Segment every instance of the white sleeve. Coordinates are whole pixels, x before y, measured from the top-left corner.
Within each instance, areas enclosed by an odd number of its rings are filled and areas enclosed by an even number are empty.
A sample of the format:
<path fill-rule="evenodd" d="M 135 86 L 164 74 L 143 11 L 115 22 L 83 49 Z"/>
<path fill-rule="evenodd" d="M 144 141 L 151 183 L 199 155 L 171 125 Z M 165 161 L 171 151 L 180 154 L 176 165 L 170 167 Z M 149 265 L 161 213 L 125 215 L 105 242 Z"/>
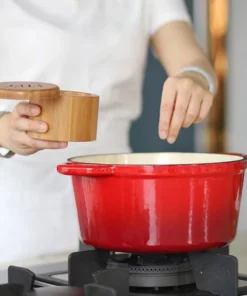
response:
<path fill-rule="evenodd" d="M 149 34 L 152 35 L 162 26 L 167 23 L 174 21 L 185 21 L 191 24 L 191 20 L 185 2 L 182 0 L 148 0 L 147 6 L 148 12 L 148 14 Z"/>
<path fill-rule="evenodd" d="M 12 112 L 17 104 L 23 101 L 18 100 L 8 99 L 0 99 L 0 112 L 5 111 Z"/>

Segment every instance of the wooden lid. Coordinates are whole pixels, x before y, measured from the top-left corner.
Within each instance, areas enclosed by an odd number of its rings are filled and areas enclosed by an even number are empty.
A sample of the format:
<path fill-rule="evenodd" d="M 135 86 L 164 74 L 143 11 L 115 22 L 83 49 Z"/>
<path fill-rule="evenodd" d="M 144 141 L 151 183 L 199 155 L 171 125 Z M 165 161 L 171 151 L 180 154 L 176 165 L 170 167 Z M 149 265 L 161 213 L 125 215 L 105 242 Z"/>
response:
<path fill-rule="evenodd" d="M 60 96 L 60 90 L 58 86 L 54 84 L 40 82 L 18 81 L 20 82 L 17 81 L 13 82 L 1 82 L 0 85 L 0 99 L 5 99 L 24 100 L 47 99 L 54 99 Z"/>

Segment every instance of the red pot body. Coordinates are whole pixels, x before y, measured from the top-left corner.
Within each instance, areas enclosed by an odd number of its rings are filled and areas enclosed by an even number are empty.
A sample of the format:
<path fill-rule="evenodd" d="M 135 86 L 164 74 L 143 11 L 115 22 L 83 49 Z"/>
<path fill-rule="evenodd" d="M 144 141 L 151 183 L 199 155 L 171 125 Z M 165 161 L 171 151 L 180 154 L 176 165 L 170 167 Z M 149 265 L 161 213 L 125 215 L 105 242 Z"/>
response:
<path fill-rule="evenodd" d="M 236 234 L 246 163 L 246 157 L 241 161 L 214 164 L 158 166 L 152 165 L 145 166 L 113 165 L 99 165 L 76 163 L 70 163 L 58 166 L 58 171 L 63 174 L 72 175 L 73 184 L 82 240 L 87 244 L 97 248 L 130 253 L 171 253 L 200 251 L 218 247 L 228 244 L 233 240 Z"/>

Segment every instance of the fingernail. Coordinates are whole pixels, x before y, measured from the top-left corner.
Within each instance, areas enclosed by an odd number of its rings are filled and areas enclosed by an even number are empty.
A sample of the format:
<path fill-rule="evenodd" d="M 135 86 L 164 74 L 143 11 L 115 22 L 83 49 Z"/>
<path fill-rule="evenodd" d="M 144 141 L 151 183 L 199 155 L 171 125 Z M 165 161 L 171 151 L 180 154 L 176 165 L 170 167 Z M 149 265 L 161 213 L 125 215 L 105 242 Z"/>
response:
<path fill-rule="evenodd" d="M 166 139 L 167 137 L 167 132 L 163 130 L 161 131 L 160 132 L 160 138 L 162 139 Z"/>
<path fill-rule="evenodd" d="M 32 106 L 31 108 L 31 112 L 34 116 L 35 115 L 38 113 L 39 109 L 36 107 Z"/>
<path fill-rule="evenodd" d="M 176 140 L 176 138 L 174 137 L 169 137 L 167 140 L 169 144 L 173 144 Z"/>
<path fill-rule="evenodd" d="M 44 131 L 43 132 L 47 130 L 47 125 L 44 123 L 40 123 L 40 131 Z"/>

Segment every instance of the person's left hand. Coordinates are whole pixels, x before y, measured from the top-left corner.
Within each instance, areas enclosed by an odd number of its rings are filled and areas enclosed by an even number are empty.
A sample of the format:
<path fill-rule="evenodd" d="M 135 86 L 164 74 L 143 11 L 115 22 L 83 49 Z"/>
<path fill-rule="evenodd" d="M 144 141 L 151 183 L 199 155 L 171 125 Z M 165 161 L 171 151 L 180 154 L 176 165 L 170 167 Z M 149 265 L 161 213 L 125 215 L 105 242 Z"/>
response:
<path fill-rule="evenodd" d="M 188 77 L 180 76 L 168 78 L 164 84 L 160 109 L 159 132 L 160 139 L 166 139 L 171 144 L 175 142 L 179 133 L 181 128 L 187 128 L 194 123 L 198 123 L 206 118 L 213 103 L 213 96 L 207 89 L 207 84 L 203 83 L 199 80 Z"/>

